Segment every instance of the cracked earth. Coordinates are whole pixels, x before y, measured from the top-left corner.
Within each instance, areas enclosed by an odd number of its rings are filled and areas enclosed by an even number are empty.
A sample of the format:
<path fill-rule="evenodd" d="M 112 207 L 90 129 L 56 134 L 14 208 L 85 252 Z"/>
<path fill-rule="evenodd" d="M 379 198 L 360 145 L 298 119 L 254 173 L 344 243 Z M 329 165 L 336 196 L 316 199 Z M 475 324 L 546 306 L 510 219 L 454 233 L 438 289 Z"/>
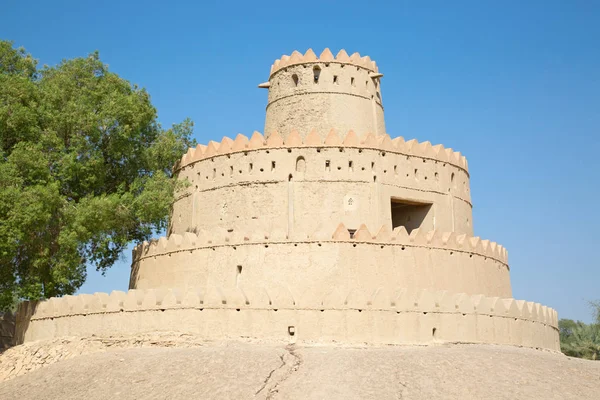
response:
<path fill-rule="evenodd" d="M 203 343 L 185 338 L 153 339 L 149 341 L 120 339 L 107 343 L 96 340 L 87 345 L 75 342 L 75 348 L 84 348 L 80 355 L 71 349 L 69 359 L 58 359 L 50 365 L 31 370 L 0 383 L 0 399 L 132 399 L 417 399 L 597 399 L 600 392 L 600 362 L 580 360 L 548 352 L 504 346 L 480 345 L 444 345 L 421 347 L 398 346 L 376 347 L 308 346 L 233 342 L 219 343 Z M 19 353 L 29 358 L 32 353 L 55 354 L 57 345 L 70 349 L 69 343 L 42 343 L 30 348 L 19 346 L 0 355 L 0 370 L 12 364 Z M 94 351 L 86 353 L 86 345 Z"/>

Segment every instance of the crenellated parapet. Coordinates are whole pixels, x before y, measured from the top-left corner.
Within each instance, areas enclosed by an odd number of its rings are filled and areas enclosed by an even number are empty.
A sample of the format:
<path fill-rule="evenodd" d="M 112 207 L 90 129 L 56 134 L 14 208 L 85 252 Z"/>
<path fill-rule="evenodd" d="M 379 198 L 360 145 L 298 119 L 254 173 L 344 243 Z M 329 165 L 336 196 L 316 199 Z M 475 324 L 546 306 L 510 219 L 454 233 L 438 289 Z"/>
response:
<path fill-rule="evenodd" d="M 239 134 L 235 140 L 225 137 L 220 143 L 212 142 L 189 150 L 176 167 L 179 179 L 189 181 L 189 186 L 177 194 L 169 233 L 182 233 L 199 229 L 247 229 L 256 218 L 269 226 L 289 230 L 314 231 L 321 222 L 342 221 L 351 229 L 358 229 L 360 223 L 366 223 L 371 228 L 387 223 L 392 227 L 394 222 L 391 213 L 391 199 L 399 199 L 431 206 L 419 227 L 429 230 L 438 229 L 472 235 L 472 208 L 466 159 L 459 152 L 426 142 L 420 143 L 415 140 L 393 139 L 386 135 L 377 138 L 373 135 L 367 135 L 360 139 L 352 130 L 342 137 L 331 129 L 323 141 L 315 130 L 303 139 L 295 130 L 284 140 L 277 133 L 266 139 L 257 131 L 249 138 Z"/>
<path fill-rule="evenodd" d="M 134 249 L 130 289 L 169 288 L 211 285 L 234 287 L 240 283 L 270 287 L 280 285 L 288 285 L 298 291 L 320 297 L 334 286 L 342 289 L 356 287 L 373 290 L 380 287 L 391 288 L 405 285 L 415 288 L 508 297 L 512 295 L 506 251 L 501 245 L 475 237 L 449 232 L 414 230 L 409 234 L 403 226 L 392 231 L 385 225 L 371 233 L 365 224 L 355 231 L 340 224 L 334 232 L 321 229 L 313 233 L 294 232 L 290 235 L 281 229 L 267 230 L 258 228 L 247 232 L 222 230 L 191 232 L 141 244 Z"/>
<path fill-rule="evenodd" d="M 350 148 L 375 150 L 385 153 L 396 154 L 444 163 L 453 165 L 463 170 L 468 174 L 468 164 L 466 159 L 461 153 L 450 148 L 445 148 L 442 144 L 432 145 L 429 141 L 419 142 L 415 139 L 405 141 L 403 137 L 392 138 L 386 134 L 377 137 L 371 133 L 359 138 L 353 130 L 348 132 L 342 137 L 332 128 L 323 141 L 317 130 L 312 130 L 303 139 L 297 130 L 292 130 L 285 140 L 275 131 L 266 139 L 258 132 L 254 132 L 250 139 L 239 133 L 235 139 L 224 136 L 220 143 L 211 141 L 206 145 L 199 144 L 196 148 L 190 148 L 173 169 L 177 171 L 202 160 L 255 150 L 303 148 Z"/>
<path fill-rule="evenodd" d="M 336 288 L 317 298 L 286 287 L 267 288 L 246 286 L 231 288 L 208 286 L 203 288 L 139 290 L 53 298 L 42 302 L 25 302 L 20 307 L 18 317 L 23 323 L 18 338 L 21 343 L 64 336 L 112 336 L 141 334 L 156 331 L 171 331 L 198 335 L 208 340 L 247 339 L 265 339 L 284 342 L 372 344 L 482 343 L 507 344 L 558 351 L 558 324 L 556 311 L 536 303 L 503 298 L 401 288 L 390 290 L 382 288 L 371 290 L 353 289 L 342 291 Z"/>
<path fill-rule="evenodd" d="M 251 244 L 286 243 L 290 242 L 299 243 L 321 243 L 330 242 L 337 243 L 341 242 L 354 244 L 363 243 L 432 248 L 467 253 L 493 259 L 500 262 L 508 267 L 508 252 L 502 245 L 476 237 L 469 237 L 465 234 L 458 234 L 454 232 L 442 232 L 438 230 L 426 231 L 419 229 L 415 229 L 409 234 L 404 227 L 399 227 L 391 231 L 387 225 L 383 225 L 375 233 L 371 233 L 364 223 L 352 235 L 342 222 L 333 233 L 321 230 L 308 234 L 297 232 L 290 238 L 286 232 L 280 229 L 270 231 L 260 230 L 246 232 L 232 231 L 221 229 L 212 232 L 201 230 L 197 233 L 187 232 L 182 235 L 174 234 L 137 245 L 133 250 L 133 259 L 136 260 L 183 251 L 188 251 L 204 247 L 229 246 Z"/>
<path fill-rule="evenodd" d="M 335 57 L 329 48 L 326 48 L 317 58 L 317 56 L 312 49 L 308 49 L 305 54 L 295 51 L 290 55 L 284 55 L 272 64 L 270 74 L 272 75 L 280 70 L 290 66 L 297 65 L 319 63 L 333 63 L 345 65 L 351 65 L 368 70 L 375 74 L 379 74 L 379 71 L 375 61 L 371 60 L 369 56 L 362 56 L 356 52 L 349 56 L 344 49 L 340 50 Z"/>

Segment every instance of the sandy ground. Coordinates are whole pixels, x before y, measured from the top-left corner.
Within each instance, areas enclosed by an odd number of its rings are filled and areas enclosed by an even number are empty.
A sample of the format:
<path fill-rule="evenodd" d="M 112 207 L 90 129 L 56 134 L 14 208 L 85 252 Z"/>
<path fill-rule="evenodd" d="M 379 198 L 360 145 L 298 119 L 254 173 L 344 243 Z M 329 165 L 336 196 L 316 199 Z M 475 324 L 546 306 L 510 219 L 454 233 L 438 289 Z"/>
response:
<path fill-rule="evenodd" d="M 511 347 L 484 345 L 452 345 L 420 347 L 307 347 L 242 343 L 224 343 L 188 348 L 148 348 L 120 349 L 70 358 L 0 383 L 0 399 L 227 399 L 531 399 L 600 399 L 600 362 L 580 360 L 548 352 Z"/>

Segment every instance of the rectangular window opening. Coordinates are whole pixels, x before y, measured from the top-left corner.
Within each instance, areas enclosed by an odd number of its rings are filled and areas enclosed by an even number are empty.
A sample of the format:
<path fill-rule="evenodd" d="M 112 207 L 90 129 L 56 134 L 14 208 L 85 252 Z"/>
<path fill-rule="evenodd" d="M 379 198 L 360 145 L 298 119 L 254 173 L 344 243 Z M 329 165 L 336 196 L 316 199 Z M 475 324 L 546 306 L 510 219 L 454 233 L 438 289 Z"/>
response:
<path fill-rule="evenodd" d="M 390 206 L 391 210 L 392 230 L 403 225 L 409 234 L 415 229 L 421 227 L 433 208 L 431 203 L 423 203 L 415 201 L 393 198 L 391 198 Z"/>

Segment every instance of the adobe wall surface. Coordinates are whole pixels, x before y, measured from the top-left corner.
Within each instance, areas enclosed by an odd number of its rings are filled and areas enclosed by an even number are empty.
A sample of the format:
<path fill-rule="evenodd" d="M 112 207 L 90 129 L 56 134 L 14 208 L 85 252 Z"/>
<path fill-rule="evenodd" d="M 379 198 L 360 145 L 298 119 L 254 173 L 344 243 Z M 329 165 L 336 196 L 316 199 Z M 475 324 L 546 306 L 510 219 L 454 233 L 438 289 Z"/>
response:
<path fill-rule="evenodd" d="M 55 298 L 39 303 L 22 303 L 18 317 L 22 328 L 16 333 L 20 343 L 66 336 L 122 336 L 164 331 L 185 332 L 201 336 L 207 340 L 221 340 L 241 338 L 257 338 L 276 342 L 388 344 L 419 344 L 453 342 L 506 344 L 559 351 L 557 320 L 556 311 L 538 304 L 514 300 L 438 292 L 400 289 L 393 291 L 378 290 L 374 292 L 357 290 L 342 292 L 335 290 L 320 299 L 302 295 L 296 297 L 284 289 L 267 291 L 259 288 L 220 289 L 216 287 L 210 287 L 205 290 L 131 290 L 127 293 L 117 292 Z"/>
<path fill-rule="evenodd" d="M 9 312 L 0 314 L 0 352 L 5 349 L 10 347 L 14 345 L 15 327 L 15 315 Z"/>
<path fill-rule="evenodd" d="M 416 229 L 409 235 L 403 227 L 392 232 L 384 225 L 377 235 L 370 233 L 364 226 L 351 237 L 342 223 L 335 232 L 319 231 L 309 236 L 298 232 L 294 239 L 288 239 L 284 231 L 267 232 L 258 230 L 245 233 L 236 231 L 201 232 L 197 235 L 190 233 L 175 235 L 139 246 L 134 250 L 130 289 L 203 287 L 213 285 L 224 287 L 235 287 L 241 285 L 261 286 L 267 288 L 281 285 L 308 296 L 321 297 L 333 287 L 343 290 L 355 289 L 374 290 L 381 287 L 388 290 L 397 287 L 440 290 L 490 296 L 512 297 L 506 251 L 500 245 L 464 235 Z"/>
<path fill-rule="evenodd" d="M 177 195 L 172 214 L 170 233 L 182 234 L 203 229 L 210 231 L 219 228 L 247 231 L 251 227 L 261 226 L 266 229 L 283 229 L 291 236 L 294 231 L 313 232 L 318 229 L 334 230 L 340 220 L 350 229 L 357 229 L 363 222 L 373 231 L 384 224 L 392 226 L 391 199 L 431 204 L 430 208 L 421 225 L 421 229 L 473 234 L 471 201 L 466 160 L 458 153 L 440 146 L 432 146 L 429 142 L 419 143 L 413 140 L 406 142 L 401 138 L 391 139 L 386 134 L 377 139 L 372 134 L 359 139 L 352 131 L 342 136 L 330 130 L 324 142 L 315 131 L 303 141 L 295 131 L 285 141 L 277 134 L 266 140 L 256 132 L 250 140 L 239 134 L 235 141 L 225 137 L 220 144 L 214 142 L 189 150 L 177 167 L 179 179 L 187 179 L 190 184 L 188 188 Z"/>
<path fill-rule="evenodd" d="M 332 125 L 344 132 L 352 129 L 360 135 L 371 133 L 376 135 L 386 134 L 379 78 L 373 78 L 373 71 L 362 65 L 345 63 L 335 59 L 328 61 L 320 60 L 283 67 L 271 74 L 264 132 L 267 137 L 277 131 L 285 138 L 292 129 L 297 129 L 302 137 L 306 137 L 312 129 L 319 131 L 323 140 Z"/>

